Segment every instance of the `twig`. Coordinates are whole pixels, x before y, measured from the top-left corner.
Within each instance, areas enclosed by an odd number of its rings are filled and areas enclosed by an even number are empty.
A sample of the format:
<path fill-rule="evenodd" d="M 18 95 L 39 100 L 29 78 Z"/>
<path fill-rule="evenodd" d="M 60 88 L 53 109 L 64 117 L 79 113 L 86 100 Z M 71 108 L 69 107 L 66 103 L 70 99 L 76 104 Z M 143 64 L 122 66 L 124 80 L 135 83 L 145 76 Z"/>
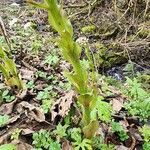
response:
<path fill-rule="evenodd" d="M 88 14 L 88 18 L 90 18 L 90 16 L 92 13 L 95 7 L 99 4 L 100 0 L 95 0 L 91 3 L 90 1 L 89 4 L 89 9 L 88 7 L 89 11 Z"/>
<path fill-rule="evenodd" d="M 146 7 L 144 13 L 144 17 L 145 17 L 149 7 L 149 3 L 150 1 L 148 0 L 146 2 Z"/>
<path fill-rule="evenodd" d="M 9 38 L 7 34 L 6 29 L 4 23 L 2 19 L 2 17 L 0 17 L 0 28 L 4 37 L 6 42 L 8 46 L 10 51 L 11 51 L 11 46 Z"/>
<path fill-rule="evenodd" d="M 82 8 L 87 6 L 87 4 L 81 4 L 79 5 L 69 5 L 62 7 L 65 8 Z"/>
<path fill-rule="evenodd" d="M 118 22 L 126 15 L 130 8 L 131 3 L 132 5 L 132 0 L 130 0 L 128 6 L 128 7 L 121 17 L 118 19 L 117 18 L 117 22 Z"/>

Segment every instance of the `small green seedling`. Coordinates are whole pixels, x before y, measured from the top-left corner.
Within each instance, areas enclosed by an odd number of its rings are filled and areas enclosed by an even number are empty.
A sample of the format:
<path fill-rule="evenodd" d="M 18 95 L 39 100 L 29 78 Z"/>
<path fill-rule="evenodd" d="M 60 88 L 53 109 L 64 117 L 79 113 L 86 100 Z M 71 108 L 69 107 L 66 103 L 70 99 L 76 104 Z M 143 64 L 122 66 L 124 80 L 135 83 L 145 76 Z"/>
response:
<path fill-rule="evenodd" d="M 143 150 L 149 150 L 150 146 L 150 126 L 146 125 L 144 125 L 141 129 L 140 127 L 140 131 L 142 135 L 144 138 Z"/>
<path fill-rule="evenodd" d="M 56 67 L 58 65 L 59 61 L 60 60 L 58 56 L 56 55 L 49 54 L 45 59 L 44 64 L 46 64 Z"/>
<path fill-rule="evenodd" d="M 9 92 L 9 90 L 4 90 L 2 94 L 2 97 L 3 101 L 8 102 L 10 102 L 14 100 L 15 98 L 15 96 L 11 96 Z"/>
<path fill-rule="evenodd" d="M 39 100 L 43 100 L 50 99 L 50 95 L 48 90 L 46 88 L 45 90 L 38 92 L 38 94 L 36 98 Z"/>
<path fill-rule="evenodd" d="M 41 71 L 37 71 L 36 74 L 36 76 L 42 78 L 46 79 L 47 77 L 47 73 Z"/>
<path fill-rule="evenodd" d="M 0 127 L 2 127 L 8 122 L 9 118 L 9 116 L 7 115 L 0 115 Z"/>
<path fill-rule="evenodd" d="M 72 144 L 74 148 L 74 150 L 86 150 L 84 149 L 88 150 L 92 150 L 91 143 L 93 142 L 91 140 L 84 138 L 82 141 L 81 130 L 80 128 L 74 128 L 70 130 L 71 138 L 73 140 Z"/>
<path fill-rule="evenodd" d="M 26 87 L 29 89 L 34 89 L 35 87 L 34 81 L 32 80 L 28 82 L 27 81 Z"/>
<path fill-rule="evenodd" d="M 13 132 L 11 136 L 11 140 L 18 140 L 19 138 L 19 134 L 20 136 L 21 129 L 17 128 L 13 131 Z"/>
<path fill-rule="evenodd" d="M 42 102 L 42 103 L 41 107 L 44 113 L 48 113 L 48 112 L 50 109 L 52 105 L 53 99 L 51 98 L 49 90 L 51 90 L 51 87 L 47 87 L 49 88 L 46 88 L 42 91 L 38 92 L 38 94 L 36 98 Z"/>
<path fill-rule="evenodd" d="M 53 101 L 52 99 L 44 99 L 46 100 L 42 100 L 42 104 L 41 107 L 44 113 L 48 113 L 52 105 Z"/>
<path fill-rule="evenodd" d="M 36 39 L 36 36 L 35 39 L 32 43 L 31 48 L 31 52 L 34 54 L 38 54 L 40 50 L 42 47 L 42 45 L 41 40 Z"/>
<path fill-rule="evenodd" d="M 115 150 L 115 146 L 111 144 L 105 144 L 104 141 L 104 136 L 103 138 L 100 134 L 100 136 L 95 136 L 92 140 L 92 144 L 94 148 L 94 150 L 96 149 L 97 150 Z"/>
<path fill-rule="evenodd" d="M 91 32 L 95 31 L 96 27 L 93 25 L 89 25 L 84 27 L 80 30 L 84 33 L 93 33 Z"/>
<path fill-rule="evenodd" d="M 67 131 L 68 125 L 65 124 L 63 127 L 61 124 L 58 124 L 56 128 L 57 129 L 53 131 L 53 134 L 55 134 L 58 140 L 58 141 L 62 138 L 66 136 L 67 136 L 66 129 Z"/>
<path fill-rule="evenodd" d="M 57 141 L 53 141 L 49 132 L 43 129 L 41 129 L 41 130 L 35 133 L 33 133 L 33 138 L 32 136 L 33 140 L 33 145 L 34 145 L 36 149 L 40 149 L 42 150 L 42 149 L 57 150 L 61 150 L 61 146 L 60 145 Z"/>
<path fill-rule="evenodd" d="M 111 125 L 112 127 L 112 131 L 113 133 L 117 133 L 120 138 L 121 141 L 124 141 L 128 139 L 129 137 L 126 132 L 124 128 L 122 127 L 120 123 L 116 122 L 112 122 Z"/>
<path fill-rule="evenodd" d="M 50 134 L 50 133 L 45 130 L 41 129 L 39 132 L 33 133 L 33 138 L 32 136 L 33 140 L 33 145 L 37 148 L 43 148 L 48 149 L 52 141 Z"/>

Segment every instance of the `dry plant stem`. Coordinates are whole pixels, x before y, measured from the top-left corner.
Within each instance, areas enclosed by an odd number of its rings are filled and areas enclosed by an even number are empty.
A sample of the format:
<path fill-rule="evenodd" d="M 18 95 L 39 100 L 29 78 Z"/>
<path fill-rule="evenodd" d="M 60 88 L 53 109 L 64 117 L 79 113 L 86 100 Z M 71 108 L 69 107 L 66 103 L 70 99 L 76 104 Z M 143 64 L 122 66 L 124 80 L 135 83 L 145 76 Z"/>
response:
<path fill-rule="evenodd" d="M 17 71 L 16 65 L 12 58 L 11 53 L 11 46 L 9 38 L 6 31 L 4 23 L 1 17 L 0 18 L 0 28 L 7 44 L 9 50 L 7 50 L 0 46 L 0 70 L 2 73 L 5 79 L 5 83 L 9 86 L 13 88 L 23 89 L 24 87 L 23 83 Z"/>
<path fill-rule="evenodd" d="M 80 58 L 81 52 L 81 48 L 78 43 L 75 42 L 73 38 L 73 29 L 71 24 L 61 6 L 59 6 L 56 0 L 45 0 L 44 3 L 40 4 L 35 2 L 31 0 L 29 0 L 30 3 L 37 7 L 45 9 L 48 11 L 48 18 L 49 22 L 55 30 L 59 33 L 60 37 L 58 41 L 58 45 L 59 47 L 62 51 L 63 57 L 71 64 L 73 68 L 73 72 L 65 71 L 64 74 L 72 84 L 76 90 L 78 94 L 78 100 L 82 107 L 82 119 L 83 131 L 86 138 L 92 138 L 94 135 L 98 127 L 98 123 L 97 119 L 92 119 L 91 115 L 91 111 L 95 108 L 96 102 L 98 98 L 97 90 L 98 91 L 94 85 L 94 84 L 89 83 L 88 74 L 88 73 L 81 64 Z"/>
<path fill-rule="evenodd" d="M 7 34 L 4 23 L 1 17 L 0 18 L 0 28 L 4 37 L 6 42 L 8 46 L 10 51 L 11 51 L 11 46 L 10 41 Z"/>
<path fill-rule="evenodd" d="M 150 1 L 148 0 L 146 2 L 146 7 L 144 13 L 144 17 L 146 17 L 146 14 L 149 8 L 149 5 Z"/>

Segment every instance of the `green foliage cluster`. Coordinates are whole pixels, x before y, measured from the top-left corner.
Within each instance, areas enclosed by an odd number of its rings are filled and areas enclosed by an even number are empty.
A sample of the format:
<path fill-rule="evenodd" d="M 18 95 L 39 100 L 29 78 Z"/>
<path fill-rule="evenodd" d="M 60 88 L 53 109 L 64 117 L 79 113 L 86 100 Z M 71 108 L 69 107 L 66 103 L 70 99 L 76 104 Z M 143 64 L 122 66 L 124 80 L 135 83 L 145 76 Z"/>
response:
<path fill-rule="evenodd" d="M 38 54 L 40 50 L 41 49 L 43 44 L 40 39 L 37 38 L 37 37 L 33 38 L 36 39 L 32 42 L 30 51 L 34 54 Z"/>
<path fill-rule="evenodd" d="M 124 141 L 128 139 L 129 137 L 126 132 L 124 128 L 122 127 L 120 123 L 116 122 L 112 122 L 111 125 L 112 129 L 111 129 L 113 133 L 117 133 L 121 141 Z"/>
<path fill-rule="evenodd" d="M 44 149 L 55 150 L 61 150 L 60 144 L 56 141 L 56 142 L 52 139 L 50 133 L 47 131 L 43 129 L 41 129 L 41 130 L 35 133 L 34 132 L 32 139 L 33 137 L 33 145 L 34 145 L 36 149 L 41 150 L 44 148 Z"/>
<path fill-rule="evenodd" d="M 54 136 L 55 134 L 56 136 L 58 140 L 58 141 L 62 138 L 66 136 L 67 136 L 66 129 L 67 131 L 68 126 L 66 123 L 63 127 L 61 124 L 58 124 L 56 128 L 53 132 Z"/>
<path fill-rule="evenodd" d="M 135 77 L 132 81 L 130 78 L 127 78 L 128 89 L 127 87 L 125 91 L 124 89 L 125 94 L 129 97 L 130 101 L 125 105 L 125 107 L 129 112 L 130 114 L 134 116 L 136 115 L 140 117 L 140 119 L 145 120 L 147 120 L 150 115 L 150 97 L 149 93 L 145 91 L 142 87 L 141 82 L 140 84 L 136 78 Z"/>
<path fill-rule="evenodd" d="M 92 150 L 91 144 L 92 142 L 91 140 L 84 138 L 83 140 L 81 134 L 81 129 L 79 128 L 74 128 L 70 130 L 71 139 L 73 140 L 72 144 L 74 148 L 74 150 L 83 150 L 87 149 L 88 150 Z"/>
<path fill-rule="evenodd" d="M 43 51 L 43 49 L 45 50 L 43 46 L 44 42 L 45 44 L 44 38 L 36 33 L 33 34 L 34 31 L 35 33 L 36 24 L 31 21 L 32 22 L 27 22 L 24 26 L 18 22 L 15 23 L 15 26 L 12 26 L 13 32 L 14 30 L 16 34 L 11 36 L 10 39 L 12 43 L 11 44 L 13 48 L 13 52 L 15 53 L 17 51 L 22 48 L 26 48 L 30 54 L 35 55 L 39 54 L 39 52 Z M 26 44 L 24 45 L 23 46 L 22 41 L 25 41 Z M 30 12 L 35 13 L 35 11 L 31 10 L 30 11 Z M 14 8 L 12 13 L 14 13 L 15 9 L 14 11 Z"/>
<path fill-rule="evenodd" d="M 11 144 L 4 144 L 0 146 L 0 150 L 16 150 L 17 149 L 15 145 Z"/>
<path fill-rule="evenodd" d="M 47 87 L 49 88 L 46 88 L 42 91 L 38 92 L 38 94 L 36 98 L 42 102 L 42 103 L 41 107 L 45 114 L 46 113 L 50 110 L 50 109 L 52 105 L 53 100 L 50 95 L 50 91 L 49 91 L 51 87 Z"/>
<path fill-rule="evenodd" d="M 9 90 L 4 90 L 2 93 L 2 97 L 3 101 L 8 102 L 10 102 L 14 100 L 15 98 L 15 96 L 11 95 L 10 96 Z"/>
<path fill-rule="evenodd" d="M 140 133 L 141 131 L 143 138 L 144 136 L 144 140 L 143 149 L 145 150 L 149 150 L 150 146 L 150 126 L 146 125 L 145 125 L 141 128 L 140 129 Z"/>
<path fill-rule="evenodd" d="M 95 136 L 92 140 L 92 144 L 94 148 L 94 150 L 115 150 L 115 146 L 111 144 L 106 144 L 104 143 L 104 139 L 101 135 L 99 136 Z"/>
<path fill-rule="evenodd" d="M 19 138 L 19 134 L 20 136 L 21 129 L 17 128 L 12 132 L 11 136 L 11 140 L 18 140 Z"/>
<path fill-rule="evenodd" d="M 58 65 L 59 61 L 60 60 L 58 56 L 53 54 L 54 55 L 50 54 L 45 58 L 44 64 L 48 64 L 54 66 L 52 67 L 56 67 Z"/>
<path fill-rule="evenodd" d="M 47 74 L 48 73 L 44 72 L 38 70 L 36 73 L 36 76 L 42 78 L 46 79 L 47 78 Z"/>

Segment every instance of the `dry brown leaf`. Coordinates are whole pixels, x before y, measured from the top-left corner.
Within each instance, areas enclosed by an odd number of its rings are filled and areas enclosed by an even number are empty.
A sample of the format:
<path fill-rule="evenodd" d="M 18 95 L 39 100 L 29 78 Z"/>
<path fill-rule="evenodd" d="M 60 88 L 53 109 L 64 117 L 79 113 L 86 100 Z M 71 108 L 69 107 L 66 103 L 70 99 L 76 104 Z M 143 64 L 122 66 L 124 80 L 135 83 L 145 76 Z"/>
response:
<path fill-rule="evenodd" d="M 0 134 L 0 145 L 6 143 L 7 143 L 7 142 L 11 135 L 13 131 L 13 130 L 9 131 L 4 132 L 6 133 Z"/>
<path fill-rule="evenodd" d="M 26 89 L 22 90 L 24 91 L 19 92 L 16 96 L 18 98 L 22 100 L 23 99 L 24 99 L 27 94 L 28 90 Z"/>
<path fill-rule="evenodd" d="M 2 104 L 0 108 L 0 114 L 2 115 L 6 114 L 4 115 L 8 115 L 12 113 L 14 106 L 17 101 L 18 100 L 15 100 L 9 103 Z"/>
<path fill-rule="evenodd" d="M 11 124 L 15 122 L 19 119 L 20 119 L 20 115 L 16 115 L 14 116 L 8 120 L 7 124 L 5 125 Z"/>
<path fill-rule="evenodd" d="M 28 81 L 33 80 L 34 76 L 34 71 L 33 71 L 26 69 L 20 69 L 21 73 L 22 80 L 23 79 L 28 80 L 30 80 Z"/>
<path fill-rule="evenodd" d="M 120 121 L 119 122 L 126 131 L 127 131 L 127 128 L 129 125 L 128 121 L 125 119 Z"/>
<path fill-rule="evenodd" d="M 61 70 L 70 70 L 71 66 L 69 63 L 63 60 L 64 61 L 60 61 L 60 66 L 59 66 Z"/>
<path fill-rule="evenodd" d="M 27 58 L 28 56 L 27 57 L 22 60 L 22 64 L 27 68 L 30 70 L 32 70 L 34 72 L 38 71 L 37 70 L 37 69 L 32 66 L 25 61 L 25 59 L 29 59 L 31 58 Z M 30 56 L 29 55 L 29 57 L 30 57 Z M 33 59 L 32 60 L 33 62 Z"/>
<path fill-rule="evenodd" d="M 21 131 L 22 135 L 28 135 L 34 133 L 34 131 L 28 128 L 24 129 L 20 129 L 23 131 Z"/>
<path fill-rule="evenodd" d="M 104 125 L 101 124 L 96 132 L 96 135 L 99 136 L 104 137 L 105 135 L 104 129 L 105 130 L 103 126 L 105 125 L 103 124 Z"/>
<path fill-rule="evenodd" d="M 113 98 L 112 101 L 112 107 L 115 112 L 118 112 L 122 109 L 123 105 L 124 99 L 123 99 L 119 96 L 120 97 Z"/>
<path fill-rule="evenodd" d="M 130 134 L 134 137 L 136 141 L 138 141 L 142 142 L 143 140 L 139 132 L 139 130 L 131 127 L 130 129 L 129 127 L 129 130 Z"/>
<path fill-rule="evenodd" d="M 119 145 L 114 148 L 117 150 L 130 150 L 128 148 L 122 145 Z"/>
<path fill-rule="evenodd" d="M 115 95 L 121 95 L 122 94 L 119 90 L 112 86 L 109 86 L 109 90 Z"/>
<path fill-rule="evenodd" d="M 73 149 L 68 140 L 65 140 L 62 144 L 62 150 L 73 150 Z"/>
<path fill-rule="evenodd" d="M 11 142 L 12 144 L 16 145 L 17 149 L 18 150 L 33 150 L 33 147 L 30 145 L 22 141 L 18 140 L 15 140 Z"/>
<path fill-rule="evenodd" d="M 68 92 L 70 93 L 65 93 L 67 94 L 63 97 L 62 97 L 55 102 L 52 107 L 51 112 L 51 117 L 52 115 L 51 119 L 53 122 L 58 114 L 60 116 L 63 117 L 68 114 L 69 111 L 72 103 L 73 103 L 73 100 L 75 96 L 75 92 L 73 91 Z"/>
<path fill-rule="evenodd" d="M 26 114 L 28 118 L 32 119 L 30 120 L 34 119 L 39 122 L 44 122 L 45 120 L 45 116 L 41 109 L 39 107 L 35 107 L 34 105 L 27 103 L 29 102 L 23 101 L 22 102 L 18 104 L 17 109 L 18 112 L 20 113 L 25 111 Z"/>

